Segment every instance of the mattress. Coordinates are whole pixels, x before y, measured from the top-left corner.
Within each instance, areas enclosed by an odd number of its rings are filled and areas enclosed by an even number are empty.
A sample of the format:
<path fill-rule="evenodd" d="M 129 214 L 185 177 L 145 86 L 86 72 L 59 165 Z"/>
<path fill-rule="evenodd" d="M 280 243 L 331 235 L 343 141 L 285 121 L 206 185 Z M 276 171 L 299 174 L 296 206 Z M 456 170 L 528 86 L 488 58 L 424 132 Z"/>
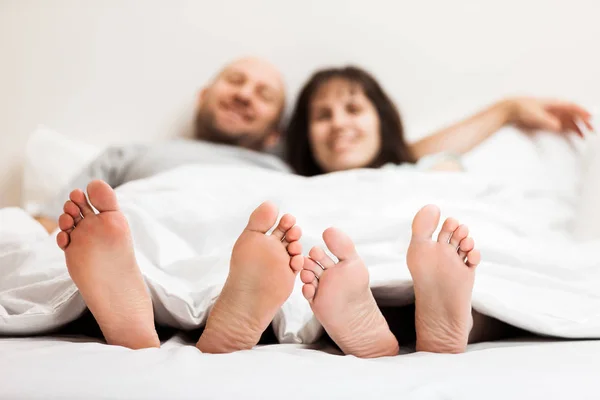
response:
<path fill-rule="evenodd" d="M 202 354 L 185 335 L 177 334 L 164 343 L 161 348 L 135 351 L 120 347 L 106 345 L 91 339 L 73 336 L 0 339 L 0 399 L 235 399 L 244 398 L 277 399 L 370 399 L 556 399 L 560 398 L 597 399 L 600 395 L 600 341 L 558 341 L 546 339 L 519 339 L 470 345 L 466 354 L 446 355 L 414 352 L 393 357 L 370 360 L 341 355 L 325 344 L 306 345 L 284 344 L 259 346 L 254 349 L 225 355 Z"/>

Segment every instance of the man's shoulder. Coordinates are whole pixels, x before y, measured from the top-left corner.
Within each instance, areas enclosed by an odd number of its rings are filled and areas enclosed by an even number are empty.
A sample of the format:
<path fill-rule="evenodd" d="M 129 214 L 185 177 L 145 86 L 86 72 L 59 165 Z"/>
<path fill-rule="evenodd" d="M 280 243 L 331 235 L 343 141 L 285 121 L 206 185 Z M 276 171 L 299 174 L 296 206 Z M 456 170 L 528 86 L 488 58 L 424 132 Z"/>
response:
<path fill-rule="evenodd" d="M 244 148 L 239 146 L 205 141 L 201 140 L 184 138 L 177 138 L 158 145 L 164 153 L 174 152 L 181 154 L 189 154 L 194 153 L 195 158 L 203 154 L 209 159 L 231 160 L 228 162 L 241 163 L 249 163 L 267 168 L 285 171 L 289 171 L 289 167 L 278 157 L 267 152 L 263 152 Z"/>
<path fill-rule="evenodd" d="M 154 147 L 159 148 L 166 148 L 166 147 L 175 149 L 196 150 L 207 150 L 207 151 L 233 154 L 249 154 L 259 156 L 268 155 L 265 153 L 248 149 L 235 145 L 210 142 L 202 140 L 186 138 L 174 138 L 154 143 Z"/>

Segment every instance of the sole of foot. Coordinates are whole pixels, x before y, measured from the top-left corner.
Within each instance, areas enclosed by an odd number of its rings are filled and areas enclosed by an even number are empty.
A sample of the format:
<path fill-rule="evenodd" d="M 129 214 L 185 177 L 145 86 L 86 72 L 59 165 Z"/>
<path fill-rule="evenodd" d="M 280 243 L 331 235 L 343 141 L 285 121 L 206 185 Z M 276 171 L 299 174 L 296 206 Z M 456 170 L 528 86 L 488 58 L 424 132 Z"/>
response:
<path fill-rule="evenodd" d="M 415 324 L 417 336 L 416 347 L 418 351 L 441 353 L 461 353 L 466 350 L 469 334 L 473 324 L 471 304 L 471 299 L 475 276 L 475 270 L 481 259 L 479 251 L 475 249 L 474 241 L 469 236 L 469 229 L 452 218 L 448 218 L 443 225 L 436 241 L 432 238 L 440 220 L 440 211 L 437 206 L 429 205 L 422 208 L 415 216 L 412 227 L 412 238 L 407 254 L 407 263 L 414 282 L 415 300 Z"/>
<path fill-rule="evenodd" d="M 74 190 L 64 206 L 64 212 L 59 219 L 59 226 L 61 230 L 57 236 L 57 244 L 64 251 L 69 274 L 78 288 L 87 306 L 100 326 L 107 343 L 135 349 L 159 347 L 160 343 L 155 329 L 152 302 L 135 258 L 133 242 L 126 218 L 119 210 L 116 196 L 112 188 L 104 182 L 96 180 L 90 183 L 87 188 L 89 202 L 82 190 Z M 95 213 L 91 205 L 100 212 Z"/>
<path fill-rule="evenodd" d="M 363 358 L 371 358 L 397 355 L 399 351 L 398 343 L 376 303 L 369 286 L 369 275 L 368 270 L 359 256 L 351 239 L 343 232 L 334 228 L 330 228 L 323 233 L 323 238 L 329 250 L 338 258 L 339 262 L 335 262 L 319 247 L 312 248 L 304 262 L 304 268 L 300 275 L 303 285 L 303 295 L 308 301 L 316 317 L 330 336 L 345 354 Z"/>
<path fill-rule="evenodd" d="M 303 266 L 302 248 L 300 243 L 301 229 L 295 225 L 295 217 L 289 214 L 284 214 L 270 236 L 266 234 L 277 222 L 278 213 L 277 206 L 266 201 L 253 212 L 246 227 L 236 242 L 232 252 L 229 274 L 221 293 L 209 315 L 205 329 L 195 347 L 206 353 L 226 353 L 250 349 L 257 344 L 262 334 L 270 324 L 279 309 L 291 294 L 297 274 Z"/>

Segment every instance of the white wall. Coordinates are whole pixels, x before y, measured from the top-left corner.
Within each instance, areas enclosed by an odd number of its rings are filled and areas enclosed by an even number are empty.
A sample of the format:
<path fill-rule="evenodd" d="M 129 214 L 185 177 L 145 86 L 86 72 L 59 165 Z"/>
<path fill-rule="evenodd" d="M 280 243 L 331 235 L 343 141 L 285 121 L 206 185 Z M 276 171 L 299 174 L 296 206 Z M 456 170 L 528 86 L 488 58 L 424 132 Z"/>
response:
<path fill-rule="evenodd" d="M 0 206 L 18 205 L 25 142 L 39 123 L 63 133 L 95 143 L 147 140 L 179 134 L 188 124 L 196 90 L 226 61 L 243 54 L 256 54 L 268 57 L 284 71 L 292 94 L 312 70 L 325 64 L 358 63 L 376 74 L 398 102 L 409 128 L 411 138 L 506 94 L 560 95 L 591 106 L 600 105 L 600 3 L 596 0 L 396 0 L 349 1 L 345 0 L 160 1 L 104 0 L 0 0 Z"/>

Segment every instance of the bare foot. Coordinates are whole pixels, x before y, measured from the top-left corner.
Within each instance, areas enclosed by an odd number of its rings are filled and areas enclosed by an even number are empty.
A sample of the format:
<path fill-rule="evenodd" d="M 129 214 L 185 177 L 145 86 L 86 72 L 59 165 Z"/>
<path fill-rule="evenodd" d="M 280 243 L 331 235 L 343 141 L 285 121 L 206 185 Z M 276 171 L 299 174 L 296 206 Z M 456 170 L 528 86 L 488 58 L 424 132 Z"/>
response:
<path fill-rule="evenodd" d="M 91 203 L 100 213 L 95 215 L 82 190 L 71 191 L 70 200 L 64 204 L 64 212 L 59 219 L 60 232 L 57 237 L 57 245 L 64 250 L 69 274 L 78 288 L 86 304 L 98 323 L 108 343 L 135 349 L 161 346 L 155 329 L 152 304 L 141 273 L 136 262 L 132 240 L 126 219 L 119 209 L 114 191 L 105 182 L 96 180 L 90 183 L 87 188 L 88 196 Z"/>
<path fill-rule="evenodd" d="M 445 221 L 436 241 L 432 240 L 432 236 L 438 225 L 440 218 L 440 211 L 436 206 L 428 205 L 420 210 L 414 218 L 412 228 L 412 239 L 407 255 L 407 263 L 414 282 L 416 309 L 415 321 L 417 337 L 416 350 L 439 353 L 460 353 L 466 350 L 469 334 L 473 323 L 471 311 L 471 299 L 476 267 L 480 261 L 480 252 L 474 249 L 474 240 L 468 236 L 469 232 L 467 227 L 450 218 Z"/>
<path fill-rule="evenodd" d="M 309 302 L 316 317 L 330 336 L 345 354 L 363 358 L 368 358 L 398 355 L 399 349 L 398 343 L 376 303 L 369 286 L 369 273 L 356 251 L 351 239 L 344 233 L 334 228 L 329 228 L 322 235 L 327 246 L 340 261 L 336 264 L 320 247 L 314 247 L 305 260 L 301 278 L 303 284 L 303 294 Z"/>
<path fill-rule="evenodd" d="M 265 202 L 253 212 L 246 227 L 236 242 L 232 252 L 229 275 L 221 293 L 209 315 L 205 329 L 197 344 L 198 349 L 207 353 L 227 353 L 251 348 L 257 344 L 262 334 L 269 325 L 277 312 L 292 292 L 297 272 L 301 270 L 303 262 L 300 243 L 301 231 L 295 224 L 295 218 L 287 213 L 282 217 L 277 227 L 270 236 L 265 235 L 277 221 L 278 211 L 274 204 Z"/>

